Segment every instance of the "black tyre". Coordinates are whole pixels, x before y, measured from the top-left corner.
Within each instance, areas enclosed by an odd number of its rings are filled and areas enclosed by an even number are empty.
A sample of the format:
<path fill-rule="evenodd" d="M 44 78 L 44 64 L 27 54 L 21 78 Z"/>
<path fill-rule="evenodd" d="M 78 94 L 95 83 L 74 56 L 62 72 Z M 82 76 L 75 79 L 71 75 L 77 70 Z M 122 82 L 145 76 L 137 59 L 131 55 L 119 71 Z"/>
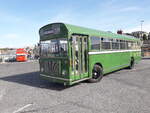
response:
<path fill-rule="evenodd" d="M 133 69 L 135 64 L 134 59 L 132 57 L 130 64 L 129 69 Z"/>
<path fill-rule="evenodd" d="M 89 79 L 89 82 L 93 83 L 98 82 L 103 78 L 103 71 L 101 66 L 97 65 L 96 64 L 93 68 L 92 73 L 92 78 Z"/>

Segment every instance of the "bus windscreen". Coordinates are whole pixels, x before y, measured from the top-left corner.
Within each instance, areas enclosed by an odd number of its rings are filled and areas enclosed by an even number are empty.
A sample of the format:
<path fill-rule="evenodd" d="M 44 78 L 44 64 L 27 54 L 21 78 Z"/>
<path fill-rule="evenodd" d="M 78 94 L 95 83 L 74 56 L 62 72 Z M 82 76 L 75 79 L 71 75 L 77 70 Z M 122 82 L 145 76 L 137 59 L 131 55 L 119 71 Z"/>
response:
<path fill-rule="evenodd" d="M 67 55 L 67 39 L 50 39 L 52 40 L 41 41 L 40 46 L 40 56 L 43 57 L 66 57 Z"/>

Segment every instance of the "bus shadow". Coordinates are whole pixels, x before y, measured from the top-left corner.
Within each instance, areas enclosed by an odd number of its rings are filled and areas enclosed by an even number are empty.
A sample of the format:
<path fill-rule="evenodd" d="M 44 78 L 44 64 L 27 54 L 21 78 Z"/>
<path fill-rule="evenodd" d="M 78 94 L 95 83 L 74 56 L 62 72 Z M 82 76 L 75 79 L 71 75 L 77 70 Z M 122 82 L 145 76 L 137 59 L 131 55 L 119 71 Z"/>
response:
<path fill-rule="evenodd" d="M 52 83 L 48 81 L 41 78 L 39 72 L 30 72 L 32 73 L 27 73 L 15 75 L 13 75 L 5 77 L 1 77 L 0 80 L 11 82 L 15 82 L 16 83 L 30 86 L 35 87 L 48 89 L 55 90 L 59 91 L 64 90 L 67 88 L 71 88 L 70 87 L 66 87 L 62 84 Z"/>
<path fill-rule="evenodd" d="M 150 60 L 150 57 L 143 57 L 142 60 Z"/>
<path fill-rule="evenodd" d="M 124 68 L 113 71 L 103 75 L 106 76 L 110 76 L 112 74 L 120 74 L 122 70 L 131 70 L 127 68 L 129 67 L 125 68 Z"/>

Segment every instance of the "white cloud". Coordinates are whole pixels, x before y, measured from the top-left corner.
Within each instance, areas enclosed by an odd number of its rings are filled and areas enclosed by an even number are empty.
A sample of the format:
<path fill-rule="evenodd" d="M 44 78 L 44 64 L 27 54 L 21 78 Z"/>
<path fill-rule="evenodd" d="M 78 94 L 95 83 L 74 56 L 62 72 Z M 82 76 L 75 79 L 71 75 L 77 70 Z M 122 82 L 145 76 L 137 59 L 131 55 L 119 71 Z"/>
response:
<path fill-rule="evenodd" d="M 68 11 L 62 11 L 56 15 L 49 20 L 51 24 L 52 23 L 55 22 L 59 22 L 72 23 L 75 19 L 73 13 L 74 12 Z"/>
<path fill-rule="evenodd" d="M 131 7 L 126 7 L 121 9 L 120 12 L 124 12 L 137 11 L 141 9 L 142 8 L 135 6 L 129 6 Z"/>
<path fill-rule="evenodd" d="M 8 47 L 12 48 L 10 47 L 16 47 L 20 44 L 16 43 L 15 42 L 19 40 L 20 35 L 18 34 L 12 33 L 8 33 L 10 34 L 6 34 L 0 35 L 1 40 L 0 41 L 0 48 Z"/>
<path fill-rule="evenodd" d="M 20 37 L 19 34 L 11 33 L 7 34 L 5 34 L 1 36 L 0 35 L 1 38 L 10 39 L 11 40 L 12 39 L 16 39 Z"/>

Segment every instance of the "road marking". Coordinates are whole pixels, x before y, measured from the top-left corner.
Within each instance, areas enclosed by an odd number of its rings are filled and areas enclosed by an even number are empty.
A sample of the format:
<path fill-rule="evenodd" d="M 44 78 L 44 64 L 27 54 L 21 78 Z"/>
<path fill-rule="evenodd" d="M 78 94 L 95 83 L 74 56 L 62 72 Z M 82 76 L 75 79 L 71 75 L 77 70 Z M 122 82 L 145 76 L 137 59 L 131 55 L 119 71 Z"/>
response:
<path fill-rule="evenodd" d="M 31 106 L 32 105 L 34 104 L 28 104 L 24 106 L 13 112 L 13 113 L 17 113 L 25 109 L 26 108 Z"/>
<path fill-rule="evenodd" d="M 1 92 L 0 90 L 0 99 L 1 101 L 5 93 L 5 89 L 4 88 Z"/>
<path fill-rule="evenodd" d="M 0 100 L 2 100 L 3 96 L 3 94 L 0 95 Z"/>

